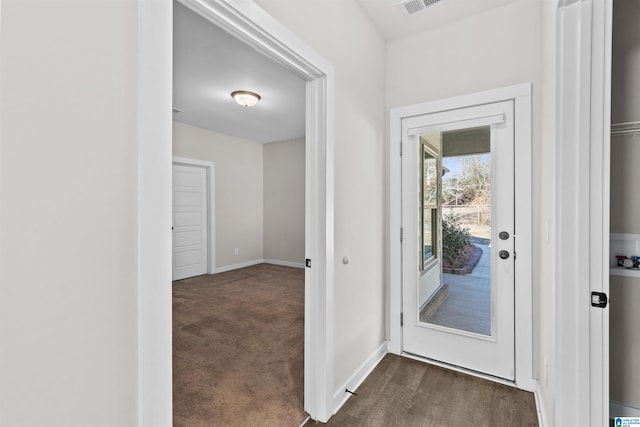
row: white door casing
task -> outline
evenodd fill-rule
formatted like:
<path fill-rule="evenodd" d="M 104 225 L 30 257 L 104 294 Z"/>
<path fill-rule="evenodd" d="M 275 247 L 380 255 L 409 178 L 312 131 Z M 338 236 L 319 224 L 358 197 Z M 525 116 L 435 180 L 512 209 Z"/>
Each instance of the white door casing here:
<path fill-rule="evenodd" d="M 504 101 L 513 101 L 515 129 L 515 193 L 519 196 L 515 204 L 515 234 L 514 251 L 517 255 L 517 261 L 514 266 L 514 270 L 517 286 L 515 290 L 515 363 L 514 382 L 517 387 L 528 390 L 533 390 L 532 352 L 533 338 L 532 328 L 531 263 L 531 83 L 518 85 L 441 100 L 392 109 L 390 113 L 390 199 L 389 208 L 390 264 L 389 268 L 391 281 L 389 310 L 390 328 L 389 352 L 403 355 L 403 333 L 400 321 L 403 297 L 402 283 L 403 279 L 400 229 L 402 224 L 401 193 L 401 170 L 400 143 L 403 135 L 402 126 L 403 119 L 462 108 Z"/>
<path fill-rule="evenodd" d="M 139 285 L 138 419 L 141 427 L 168 427 L 172 425 L 171 304 L 171 214 L 172 2 L 168 0 L 138 0 L 139 91 L 139 183 Z M 313 267 L 305 270 L 305 342 L 304 407 L 314 420 L 327 421 L 333 412 L 333 227 L 333 189 L 334 99 L 335 77 L 333 66 L 263 10 L 250 1 L 204 0 L 179 0 L 191 9 L 307 80 L 306 131 L 306 241 L 305 245 L 306 257 L 311 259 Z"/>
<path fill-rule="evenodd" d="M 591 292 L 609 293 L 609 272 L 610 145 L 612 9 L 613 0 L 594 0 L 572 1 L 559 1 L 557 12 L 557 57 L 556 166 L 556 254 L 562 254 L 562 261 L 556 264 L 555 311 L 555 408 L 552 424 L 559 425 L 603 426 L 609 424 L 609 308 L 591 307 Z"/>
<path fill-rule="evenodd" d="M 402 158 L 403 238 L 403 351 L 412 354 L 480 372 L 510 381 L 515 380 L 514 327 L 514 204 L 514 138 L 513 101 L 502 102 L 452 110 L 408 118 L 402 121 L 403 154 Z M 418 190 L 418 165 L 419 138 L 421 134 L 474 128 L 480 126 L 491 126 L 490 162 L 491 166 L 491 245 L 490 278 L 491 288 L 490 331 L 488 335 L 469 332 L 423 322 L 418 317 L 420 302 L 418 298 L 419 282 L 429 275 L 421 278 L 419 270 L 420 262 L 414 236 L 419 236 L 419 209 L 415 209 Z M 506 259 L 500 259 L 497 255 L 498 251 L 506 251 L 511 255 Z M 510 237 L 505 240 L 497 238 L 500 231 L 507 231 Z M 431 268 L 440 269 L 442 254 L 438 254 L 437 261 Z M 443 235 L 439 229 L 437 236 L 440 241 Z M 442 281 L 440 277 L 436 275 L 433 280 Z"/>

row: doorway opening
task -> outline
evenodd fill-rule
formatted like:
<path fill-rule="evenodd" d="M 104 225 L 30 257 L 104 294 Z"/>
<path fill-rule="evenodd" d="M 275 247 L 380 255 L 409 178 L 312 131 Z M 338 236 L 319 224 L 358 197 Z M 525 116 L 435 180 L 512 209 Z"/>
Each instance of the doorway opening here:
<path fill-rule="evenodd" d="M 391 110 L 390 163 L 390 269 L 391 279 L 390 306 L 390 352 L 446 366 L 496 381 L 508 382 L 526 390 L 533 390 L 531 296 L 531 85 L 524 84 L 505 88 L 399 108 Z M 486 356 L 482 360 L 502 360 L 491 367 L 474 365 L 473 356 L 499 347 L 502 359 Z M 501 316 L 496 316 L 496 306 L 514 311 Z"/>
<path fill-rule="evenodd" d="M 313 268 L 305 268 L 304 397 L 306 412 L 319 421 L 326 421 L 331 414 L 333 383 L 333 364 L 331 348 L 333 329 L 331 313 L 332 309 L 333 263 L 329 262 L 333 253 L 333 186 L 332 182 L 333 106 L 334 75 L 332 66 L 289 32 L 264 11 L 250 1 L 231 5 L 221 0 L 180 0 L 187 6 L 216 25 L 297 74 L 305 80 L 306 103 L 305 138 L 307 145 L 305 156 L 305 237 L 305 257 Z M 170 2 L 150 2 L 140 9 L 140 99 L 139 104 L 140 150 L 139 161 L 140 227 L 139 236 L 140 270 L 139 331 L 140 339 L 139 362 L 139 417 L 141 425 L 172 425 L 171 342 L 171 236 L 170 232 L 171 222 L 171 84 L 172 30 Z"/>
<path fill-rule="evenodd" d="M 193 160 L 178 162 L 173 158 L 173 420 L 175 426 L 216 423 L 224 424 L 301 423 L 307 416 L 304 411 L 304 379 L 305 197 L 305 80 L 226 32 L 186 6 L 174 0 L 173 5 L 173 155 Z M 260 94 L 257 105 L 238 105 L 233 97 L 236 89 L 246 89 Z M 209 192 L 207 180 L 215 162 L 215 191 Z M 209 247 L 215 248 L 216 258 L 209 263 Z"/>

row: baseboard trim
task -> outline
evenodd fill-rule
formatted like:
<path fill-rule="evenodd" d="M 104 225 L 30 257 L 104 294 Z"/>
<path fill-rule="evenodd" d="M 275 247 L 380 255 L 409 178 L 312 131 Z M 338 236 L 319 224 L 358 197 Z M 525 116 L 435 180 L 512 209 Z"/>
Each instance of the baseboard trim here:
<path fill-rule="evenodd" d="M 609 418 L 620 417 L 640 417 L 640 408 L 638 408 L 614 401 L 609 401 Z"/>
<path fill-rule="evenodd" d="M 224 266 L 216 268 L 215 273 L 220 273 L 247 267 L 263 263 L 265 261 L 262 259 L 256 259 L 258 260 L 254 260 L 246 261 L 241 263 Z"/>
<path fill-rule="evenodd" d="M 544 404 L 544 400 L 541 394 L 540 385 L 539 380 L 534 380 L 534 394 L 539 426 L 541 427 L 545 427 L 550 425 L 547 418 L 547 412 Z"/>
<path fill-rule="evenodd" d="M 338 390 L 333 397 L 333 409 L 332 414 L 337 413 L 340 408 L 344 405 L 351 395 L 344 390 L 348 389 L 351 391 L 355 391 L 375 368 L 388 352 L 388 343 L 386 341 L 372 353 L 354 373 Z"/>
<path fill-rule="evenodd" d="M 263 262 L 265 263 L 282 266 L 297 268 L 305 268 L 304 263 L 298 263 L 287 261 L 278 260 L 270 259 L 264 259 Z"/>

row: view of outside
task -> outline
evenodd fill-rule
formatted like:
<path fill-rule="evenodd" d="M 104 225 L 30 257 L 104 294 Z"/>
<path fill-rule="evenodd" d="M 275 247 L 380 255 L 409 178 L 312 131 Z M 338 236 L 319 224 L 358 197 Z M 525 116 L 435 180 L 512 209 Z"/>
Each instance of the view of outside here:
<path fill-rule="evenodd" d="M 491 199 L 491 186 L 490 154 L 486 154 L 454 157 L 444 157 L 442 161 L 445 172 L 442 182 L 443 206 L 443 217 L 450 220 L 454 218 L 462 228 L 468 229 L 471 237 L 477 239 L 490 239 L 491 223 L 490 203 Z"/>
<path fill-rule="evenodd" d="M 444 173 L 442 178 L 442 251 L 444 295 L 436 309 L 430 312 L 426 306 L 420 320 L 433 324 L 485 335 L 491 335 L 491 293 L 490 274 L 491 220 L 491 158 L 490 153 L 443 157 L 442 164 Z"/>

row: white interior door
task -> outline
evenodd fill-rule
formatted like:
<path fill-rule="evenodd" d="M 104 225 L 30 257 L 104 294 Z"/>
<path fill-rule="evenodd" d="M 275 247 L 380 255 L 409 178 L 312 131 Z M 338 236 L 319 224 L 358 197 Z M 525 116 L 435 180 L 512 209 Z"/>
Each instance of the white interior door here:
<path fill-rule="evenodd" d="M 504 101 L 485 105 L 417 116 L 402 120 L 402 270 L 403 274 L 402 299 L 403 312 L 402 351 L 509 380 L 515 381 L 515 287 L 514 152 L 514 101 Z M 459 240 L 466 234 L 472 245 L 456 255 Z"/>
<path fill-rule="evenodd" d="M 208 270 L 208 202 L 207 169 L 203 167 L 173 164 L 173 236 L 172 243 L 173 251 L 172 280 L 178 280 L 199 275 L 206 274 Z"/>

